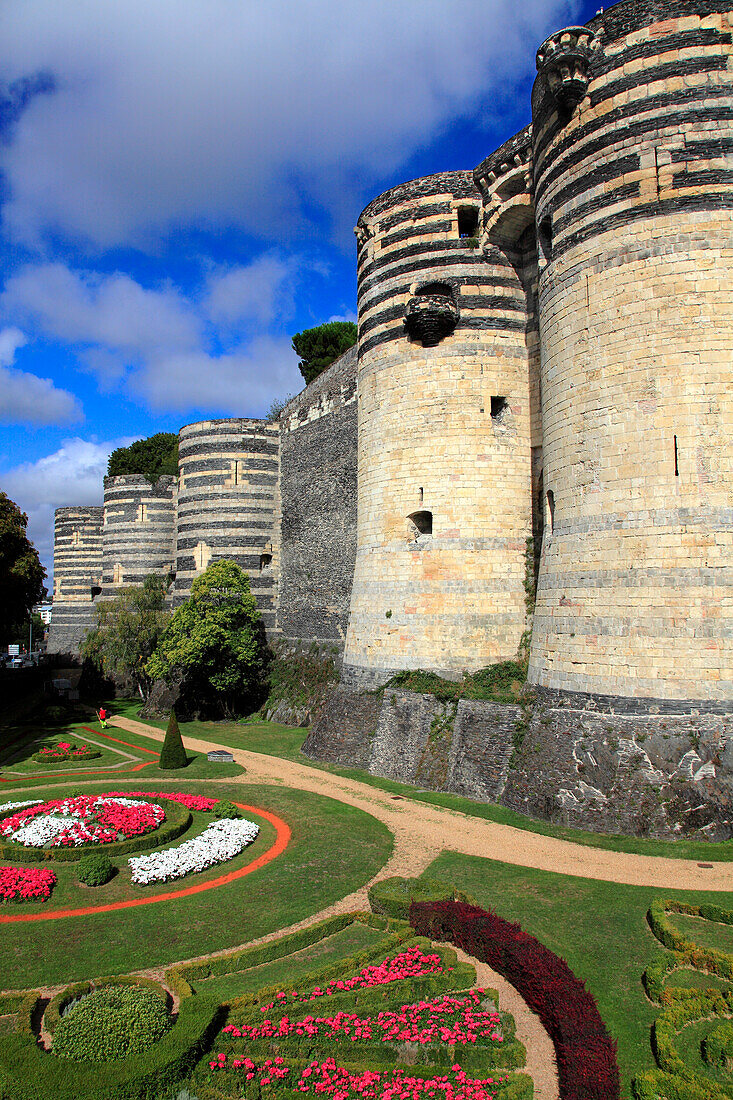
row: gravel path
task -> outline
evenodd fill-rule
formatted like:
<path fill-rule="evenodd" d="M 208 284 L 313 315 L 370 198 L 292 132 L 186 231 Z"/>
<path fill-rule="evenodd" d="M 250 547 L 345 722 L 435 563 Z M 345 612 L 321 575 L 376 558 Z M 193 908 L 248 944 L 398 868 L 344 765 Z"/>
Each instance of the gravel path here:
<path fill-rule="evenodd" d="M 607 851 L 514 828 L 408 798 L 401 798 L 360 782 L 291 761 L 233 748 L 234 760 L 248 771 L 226 782 L 248 784 L 271 783 L 322 794 L 366 811 L 386 824 L 394 836 L 393 855 L 372 881 L 395 875 L 419 876 L 442 851 L 459 852 L 546 871 L 638 886 L 653 886 L 692 890 L 729 890 L 733 888 L 733 867 L 728 863 L 717 863 L 705 868 L 692 861 Z M 475 966 L 478 985 L 498 989 L 501 1008 L 514 1016 L 518 1037 L 527 1048 L 527 1071 L 535 1083 L 535 1100 L 557 1100 L 560 1096 L 554 1045 L 540 1021 L 512 985 L 484 963 L 459 951 L 459 957 Z M 367 885 L 303 921 L 251 942 L 259 944 L 337 914 L 369 908 Z M 110 718 L 110 724 L 161 742 L 165 736 L 162 730 L 128 718 Z M 199 753 L 227 747 L 186 737 L 186 742 Z M 150 971 L 150 975 L 159 978 L 163 975 Z"/>

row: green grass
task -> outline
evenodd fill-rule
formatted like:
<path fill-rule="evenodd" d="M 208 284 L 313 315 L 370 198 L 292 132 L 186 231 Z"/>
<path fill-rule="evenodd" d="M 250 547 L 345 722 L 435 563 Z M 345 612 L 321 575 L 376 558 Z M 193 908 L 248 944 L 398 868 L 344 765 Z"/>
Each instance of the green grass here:
<path fill-rule="evenodd" d="M 235 997 L 277 984 L 291 984 L 303 975 L 310 974 L 319 967 L 327 966 L 375 944 L 384 938 L 385 933 L 359 922 L 354 922 L 341 931 L 325 938 L 300 951 L 242 971 L 192 982 L 197 992 L 213 992 L 223 1003 Z"/>
<path fill-rule="evenodd" d="M 646 997 L 641 984 L 641 974 L 660 946 L 647 926 L 646 913 L 654 896 L 674 898 L 695 904 L 705 901 L 730 906 L 730 894 L 663 890 L 615 884 L 523 868 L 487 859 L 444 853 L 424 872 L 424 877 L 446 880 L 475 897 L 482 906 L 491 908 L 504 918 L 515 920 L 568 962 L 573 971 L 586 982 L 613 1037 L 617 1040 L 624 1095 L 629 1096 L 630 1079 L 637 1073 L 655 1066 L 650 1044 L 650 1028 L 659 1011 Z"/>
<path fill-rule="evenodd" d="M 247 720 L 242 722 L 197 722 L 181 723 L 182 736 L 215 742 L 227 747 L 260 753 L 293 761 L 319 770 L 354 779 L 384 791 L 410 799 L 455 810 L 470 816 L 510 826 L 518 829 L 606 850 L 709 862 L 733 860 L 733 840 L 718 843 L 682 839 L 676 840 L 648 839 L 618 835 L 600 834 L 568 828 L 532 818 L 497 804 L 478 803 L 458 795 L 420 790 L 406 784 L 374 776 L 362 769 L 347 768 L 323 763 L 307 758 L 300 750 L 308 731 L 257 720 Z M 132 718 L 138 717 L 139 705 L 135 701 L 117 701 L 111 704 L 116 713 Z M 151 725 L 164 729 L 165 722 L 149 721 Z"/>
<path fill-rule="evenodd" d="M 16 989 L 55 984 L 160 965 L 240 944 L 295 923 L 331 904 L 368 881 L 388 859 L 393 844 L 390 832 L 370 815 L 327 798 L 278 787 L 207 785 L 204 793 L 267 808 L 287 821 L 292 830 L 292 842 L 279 858 L 242 879 L 199 895 L 120 911 L 30 924 L 13 924 L 0 926 L 0 987 Z M 257 848 L 265 848 L 265 836 L 224 867 L 228 870 L 250 861 Z M 101 904 L 101 892 L 122 887 L 114 879 L 107 887 L 83 889 L 87 904 Z M 148 777 L 113 786 L 120 789 L 156 789 L 157 781 Z M 188 885 L 193 876 L 153 890 L 159 892 Z M 109 781 L 84 784 L 84 790 L 109 789 Z M 202 788 L 176 781 L 176 789 L 198 791 Z M 223 867 L 202 874 L 217 877 Z M 4 911 L 21 913 L 23 909 L 8 906 Z M 131 887 L 143 896 L 143 888 Z M 54 895 L 49 905 L 57 907 Z"/>
<path fill-rule="evenodd" d="M 689 940 L 704 947 L 725 951 L 733 954 L 733 926 L 707 920 L 697 917 L 677 913 L 669 914 L 670 922 Z M 728 901 L 729 907 L 731 900 L 730 895 Z"/>
<path fill-rule="evenodd" d="M 698 970 L 684 968 L 673 972 L 666 978 L 665 988 L 709 989 L 713 988 L 725 991 L 730 990 L 733 986 L 724 979 L 713 974 L 707 974 Z"/>

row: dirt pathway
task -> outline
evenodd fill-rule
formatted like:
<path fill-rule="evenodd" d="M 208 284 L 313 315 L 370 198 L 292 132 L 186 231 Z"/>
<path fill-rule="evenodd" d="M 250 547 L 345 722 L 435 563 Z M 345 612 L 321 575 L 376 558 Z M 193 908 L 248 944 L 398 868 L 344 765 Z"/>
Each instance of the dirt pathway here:
<path fill-rule="evenodd" d="M 246 775 L 227 780 L 238 784 L 273 783 L 321 794 L 363 809 L 385 823 L 395 836 L 395 849 L 391 860 L 379 877 L 402 873 L 418 874 L 440 851 L 447 850 L 532 868 L 610 882 L 673 889 L 730 891 L 733 887 L 733 863 L 721 863 L 703 867 L 694 861 L 632 854 L 589 847 L 465 815 L 457 811 L 409 799 L 396 798 L 385 791 L 360 782 L 294 762 L 243 750 L 227 749 L 247 771 Z M 127 730 L 162 742 L 165 732 L 140 722 L 115 716 L 109 723 Z M 200 740 L 186 739 L 193 749 L 203 752 L 227 747 Z"/>

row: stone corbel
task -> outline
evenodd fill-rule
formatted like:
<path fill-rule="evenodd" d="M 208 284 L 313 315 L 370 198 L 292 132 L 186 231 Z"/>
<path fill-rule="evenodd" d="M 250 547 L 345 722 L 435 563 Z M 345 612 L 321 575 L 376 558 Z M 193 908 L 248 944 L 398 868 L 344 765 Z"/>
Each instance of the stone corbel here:
<path fill-rule="evenodd" d="M 538 49 L 536 57 L 537 71 L 545 80 L 552 96 L 561 108 L 571 111 L 581 102 L 587 91 L 590 62 L 600 47 L 600 39 L 585 26 L 572 26 L 559 31 L 548 38 Z"/>
<path fill-rule="evenodd" d="M 427 294 L 418 293 L 411 297 L 407 303 L 404 324 L 411 339 L 419 340 L 425 348 L 437 346 L 443 338 L 451 334 L 457 325 L 460 314 L 456 304 L 451 296 L 431 293 Z"/>

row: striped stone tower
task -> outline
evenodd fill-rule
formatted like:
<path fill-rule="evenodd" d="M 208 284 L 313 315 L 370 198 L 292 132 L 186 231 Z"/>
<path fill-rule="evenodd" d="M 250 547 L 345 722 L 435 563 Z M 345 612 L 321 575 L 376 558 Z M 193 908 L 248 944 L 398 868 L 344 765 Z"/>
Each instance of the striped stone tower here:
<path fill-rule="evenodd" d="M 452 675 L 515 656 L 525 625 L 525 554 L 532 531 L 529 330 L 533 327 L 523 273 L 529 262 L 521 238 L 532 219 L 524 212 L 513 225 L 498 212 L 510 202 L 519 211 L 519 194 L 526 194 L 528 137 L 502 150 L 476 171 L 439 174 L 394 188 L 372 202 L 361 215 L 357 229 L 359 293 L 359 440 L 357 549 L 343 676 L 354 683 L 378 683 L 398 669 L 421 667 Z"/>
<path fill-rule="evenodd" d="M 732 4 L 703 0 L 625 0 L 583 27 L 571 27 L 554 35 L 540 47 L 533 99 L 534 181 L 541 255 L 540 300 L 546 525 L 530 669 L 531 681 L 552 688 L 667 699 L 733 700 L 733 138 Z"/>
<path fill-rule="evenodd" d="M 54 569 L 53 610 L 47 646 L 47 652 L 77 654 L 84 636 L 95 624 L 95 601 L 101 591 L 102 559 L 102 506 L 74 506 L 55 510 Z"/>
<path fill-rule="evenodd" d="M 191 583 L 213 560 L 232 559 L 247 572 L 267 630 L 271 632 L 275 624 L 275 582 L 279 561 L 278 513 L 279 430 L 276 424 L 254 419 L 232 419 L 199 422 L 182 428 L 179 437 L 179 473 L 175 601 L 179 603 L 190 594 Z"/>
<path fill-rule="evenodd" d="M 175 546 L 176 477 L 162 475 L 153 486 L 143 475 L 122 475 L 104 478 L 103 566 L 102 571 L 102 597 L 114 597 L 122 586 L 141 585 L 148 574 L 154 573 L 168 578 L 173 573 Z"/>

